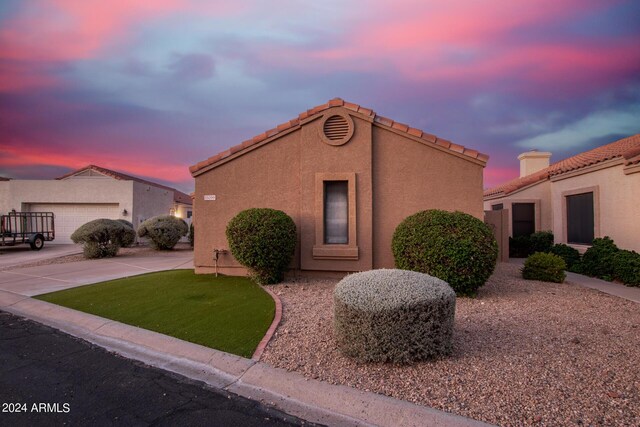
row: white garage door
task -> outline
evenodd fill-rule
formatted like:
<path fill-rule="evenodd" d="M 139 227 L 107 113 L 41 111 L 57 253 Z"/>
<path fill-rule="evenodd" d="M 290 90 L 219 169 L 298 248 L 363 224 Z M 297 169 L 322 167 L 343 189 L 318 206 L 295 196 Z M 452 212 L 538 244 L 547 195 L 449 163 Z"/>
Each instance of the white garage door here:
<path fill-rule="evenodd" d="M 70 236 L 77 228 L 85 223 L 95 219 L 103 218 L 116 219 L 120 218 L 120 210 L 118 204 L 30 204 L 28 209 L 32 212 L 53 212 L 55 224 L 55 240 L 51 243 L 72 243 Z"/>

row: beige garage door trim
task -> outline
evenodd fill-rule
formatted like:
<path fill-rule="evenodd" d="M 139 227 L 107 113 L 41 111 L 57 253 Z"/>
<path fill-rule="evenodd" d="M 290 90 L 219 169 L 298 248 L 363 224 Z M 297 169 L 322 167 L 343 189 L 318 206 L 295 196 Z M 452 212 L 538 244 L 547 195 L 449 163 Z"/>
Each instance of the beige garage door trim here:
<path fill-rule="evenodd" d="M 40 203 L 33 203 L 28 205 L 28 210 L 32 212 L 53 212 L 54 216 L 56 236 L 53 243 L 72 243 L 70 236 L 77 228 L 85 223 L 95 219 L 103 218 L 116 219 L 120 218 L 120 211 L 119 204 L 62 204 Z"/>

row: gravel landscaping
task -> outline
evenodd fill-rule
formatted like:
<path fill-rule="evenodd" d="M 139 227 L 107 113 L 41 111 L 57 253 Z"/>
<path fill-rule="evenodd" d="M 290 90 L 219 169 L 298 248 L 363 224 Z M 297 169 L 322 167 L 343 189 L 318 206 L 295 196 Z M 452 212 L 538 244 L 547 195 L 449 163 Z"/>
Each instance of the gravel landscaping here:
<path fill-rule="evenodd" d="M 534 425 L 538 426 L 577 425 L 640 426 L 640 304 L 567 283 L 561 284 L 522 280 L 518 265 L 501 263 L 475 299 L 457 298 L 453 355 L 448 358 L 405 366 L 377 363 L 360 363 L 343 356 L 337 349 L 333 336 L 333 289 L 338 280 L 299 279 L 270 287 L 283 301 L 283 320 L 261 359 L 272 365 L 335 384 L 342 384 L 399 398 L 479 420 L 504 426 Z"/>

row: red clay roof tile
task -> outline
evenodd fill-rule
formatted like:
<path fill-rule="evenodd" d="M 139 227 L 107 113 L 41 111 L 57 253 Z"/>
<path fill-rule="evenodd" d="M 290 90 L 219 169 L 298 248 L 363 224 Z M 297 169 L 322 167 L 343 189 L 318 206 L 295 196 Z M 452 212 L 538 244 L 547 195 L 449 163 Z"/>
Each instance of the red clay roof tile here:
<path fill-rule="evenodd" d="M 407 132 L 410 134 L 419 138 L 421 138 L 423 134 L 423 131 L 415 128 L 409 128 Z"/>
<path fill-rule="evenodd" d="M 402 123 L 396 122 L 394 122 L 392 126 L 395 129 L 399 130 L 403 132 L 408 132 L 409 128 L 409 126 Z"/>
<path fill-rule="evenodd" d="M 189 169 L 192 175 L 204 168 L 214 164 L 230 155 L 251 147 L 269 138 L 276 137 L 280 133 L 300 125 L 301 121 L 326 110 L 333 107 L 343 107 L 368 117 L 372 117 L 375 122 L 383 126 L 391 127 L 422 139 L 430 143 L 434 143 L 440 146 L 465 155 L 471 158 L 478 159 L 485 163 L 489 157 L 485 154 L 479 153 L 475 150 L 469 150 L 462 146 L 454 144 L 447 140 L 438 138 L 432 134 L 426 133 L 418 129 L 412 128 L 405 124 L 396 122 L 386 117 L 378 115 L 372 110 L 353 103 L 347 102 L 339 98 L 335 98 L 326 103 L 312 108 L 301 113 L 295 118 L 263 133 L 232 147 L 228 150 L 190 167 Z"/>
<path fill-rule="evenodd" d="M 507 195 L 515 191 L 535 183 L 544 181 L 553 176 L 580 169 L 615 158 L 622 158 L 626 159 L 635 152 L 640 153 L 640 134 L 636 134 L 576 155 L 555 163 L 542 170 L 524 177 L 514 179 L 503 184 L 489 189 L 484 192 L 484 197 L 489 197 L 499 195 Z"/>

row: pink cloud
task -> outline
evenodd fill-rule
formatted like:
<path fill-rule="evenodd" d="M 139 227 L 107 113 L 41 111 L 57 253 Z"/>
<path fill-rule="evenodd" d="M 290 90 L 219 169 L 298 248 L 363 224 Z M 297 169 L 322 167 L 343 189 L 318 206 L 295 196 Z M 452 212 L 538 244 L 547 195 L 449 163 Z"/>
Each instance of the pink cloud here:
<path fill-rule="evenodd" d="M 490 160 L 489 164 L 484 170 L 484 188 L 490 188 L 504 183 L 519 176 L 519 171 L 518 167 L 506 167 L 492 166 Z"/>
<path fill-rule="evenodd" d="M 127 172 L 134 175 L 174 182 L 185 182 L 190 181 L 191 177 L 187 166 L 183 164 L 169 163 L 150 158 L 145 161 L 145 156 L 137 155 L 122 156 L 119 152 L 101 152 L 95 149 L 90 152 L 83 152 L 79 150 L 75 150 L 68 152 L 62 152 L 58 149 L 45 146 L 35 146 L 30 144 L 15 146 L 6 146 L 0 145 L 0 167 L 14 168 L 24 166 L 52 166 L 67 167 L 73 169 L 81 168 L 89 164 L 95 164 L 102 167 Z"/>

